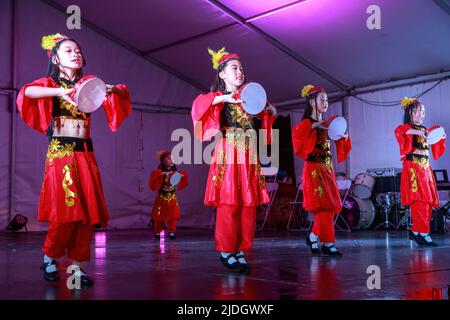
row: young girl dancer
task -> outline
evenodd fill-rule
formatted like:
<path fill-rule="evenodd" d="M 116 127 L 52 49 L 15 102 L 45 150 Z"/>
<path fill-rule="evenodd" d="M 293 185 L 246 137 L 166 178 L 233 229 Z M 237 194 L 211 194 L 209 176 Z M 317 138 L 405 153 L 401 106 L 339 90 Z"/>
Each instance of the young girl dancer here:
<path fill-rule="evenodd" d="M 48 136 L 49 140 L 44 176 L 38 208 L 38 220 L 49 222 L 49 227 L 43 248 L 44 256 L 42 267 L 45 281 L 54 282 L 61 280 L 57 268 L 56 259 L 66 256 L 72 260 L 74 275 L 80 278 L 81 285 L 93 285 L 93 280 L 81 269 L 81 262 L 90 260 L 91 242 L 95 225 L 106 226 L 109 216 L 103 193 L 99 172 L 93 150 L 93 145 L 90 135 L 91 120 L 89 113 L 81 112 L 70 96 L 76 84 L 83 76 L 82 68 L 86 63 L 80 45 L 74 40 L 60 34 L 43 37 L 42 44 L 49 57 L 48 75 L 23 86 L 18 95 L 17 104 L 20 115 L 28 126 Z M 116 131 L 131 111 L 131 105 L 127 87 L 123 85 L 112 86 L 107 85 L 108 93 L 103 105 L 111 131 Z"/>
<path fill-rule="evenodd" d="M 314 225 L 306 241 L 313 254 L 321 254 L 339 256 L 343 254 L 335 247 L 334 216 L 340 213 L 342 205 L 337 186 L 333 167 L 330 140 L 327 133 L 327 127 L 333 118 L 326 120 L 322 117 L 328 108 L 328 99 L 324 87 L 308 85 L 303 88 L 302 95 L 306 100 L 306 109 L 302 121 L 293 128 L 292 138 L 295 155 L 305 159 L 302 176 L 303 192 L 303 208 L 314 213 Z M 340 163 L 346 159 L 351 149 L 351 140 L 346 132 L 345 136 L 335 141 L 337 152 L 337 159 Z M 319 238 L 323 244 L 320 250 L 318 243 Z"/>
<path fill-rule="evenodd" d="M 199 95 L 193 103 L 192 114 L 195 136 L 201 140 L 207 140 L 221 130 L 223 136 L 216 145 L 210 168 L 204 200 L 205 205 L 217 207 L 215 236 L 216 248 L 220 253 L 220 260 L 227 268 L 244 272 L 250 272 L 250 267 L 244 253 L 250 250 L 253 242 L 256 222 L 256 206 L 269 202 L 268 190 L 263 176 L 261 176 L 259 162 L 251 160 L 256 158 L 256 152 L 245 135 L 254 128 L 253 117 L 243 109 L 237 96 L 239 90 L 246 82 L 246 75 L 240 57 L 236 54 L 230 54 L 223 48 L 217 52 L 208 50 L 212 57 L 213 67 L 217 72 L 216 81 L 212 88 L 210 93 Z M 263 129 L 267 129 L 269 144 L 271 133 L 270 129 L 275 118 L 275 108 L 268 104 L 264 111 L 259 115 L 262 119 Z"/>
<path fill-rule="evenodd" d="M 159 191 L 154 202 L 152 212 L 152 218 L 154 225 L 154 236 L 155 240 L 159 240 L 164 223 L 167 225 L 168 233 L 171 240 L 175 240 L 176 223 L 180 216 L 179 204 L 176 195 L 176 191 L 179 191 L 186 187 L 188 183 L 188 173 L 183 171 L 178 171 L 172 159 L 170 151 L 159 151 L 157 157 L 160 162 L 158 168 L 152 171 L 149 181 L 149 186 L 152 191 Z M 172 185 L 170 182 L 171 175 L 177 172 L 182 175 L 178 185 Z"/>
<path fill-rule="evenodd" d="M 402 101 L 402 106 L 404 110 L 404 117 L 403 124 L 398 126 L 395 130 L 395 135 L 399 145 L 403 163 L 403 167 L 401 177 L 401 199 L 402 205 L 410 207 L 413 225 L 409 233 L 409 238 L 420 245 L 436 247 L 437 245 L 431 238 L 429 234 L 430 228 L 430 220 L 433 207 L 439 207 L 439 202 L 435 179 L 429 161 L 429 155 L 430 145 L 427 140 L 427 133 L 439 126 L 434 126 L 428 129 L 422 125 L 425 115 L 425 107 L 421 102 L 414 98 L 409 98 L 405 97 Z M 445 137 L 431 146 L 431 150 L 435 161 L 445 152 Z"/>

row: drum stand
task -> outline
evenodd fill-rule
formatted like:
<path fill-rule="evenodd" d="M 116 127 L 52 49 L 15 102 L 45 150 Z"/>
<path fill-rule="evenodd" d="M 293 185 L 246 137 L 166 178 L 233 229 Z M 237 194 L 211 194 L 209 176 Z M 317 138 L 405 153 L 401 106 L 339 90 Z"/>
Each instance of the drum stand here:
<path fill-rule="evenodd" d="M 412 225 L 411 215 L 410 213 L 410 209 L 411 208 L 407 207 L 405 213 L 401 219 L 400 220 L 396 228 L 397 230 L 403 225 L 405 225 L 407 230 L 410 230 L 410 226 Z"/>
<path fill-rule="evenodd" d="M 340 214 L 337 214 L 335 217 L 334 222 L 334 226 L 337 231 L 340 231 L 351 232 L 351 229 L 348 224 L 344 217 Z M 345 194 L 345 195 L 341 201 L 342 201 L 343 204 L 348 195 L 350 188 L 348 188 Z M 340 227 L 337 223 L 338 219 L 339 219 L 344 223 L 345 227 L 345 228 Z"/>
<path fill-rule="evenodd" d="M 390 223 L 389 218 L 388 216 L 391 210 L 391 206 L 382 206 L 382 209 L 384 213 L 385 217 L 385 221 L 381 222 L 378 226 L 375 227 L 375 230 L 382 226 L 388 230 L 391 225 L 395 230 L 397 227 L 397 226 L 391 222 Z"/>

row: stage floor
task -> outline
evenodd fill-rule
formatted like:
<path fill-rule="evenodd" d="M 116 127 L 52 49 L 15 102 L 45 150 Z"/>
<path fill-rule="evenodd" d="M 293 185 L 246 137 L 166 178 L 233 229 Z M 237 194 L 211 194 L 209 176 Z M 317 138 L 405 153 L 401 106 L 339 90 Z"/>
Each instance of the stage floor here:
<path fill-rule="evenodd" d="M 42 260 L 41 247 L 46 233 L 0 233 L 0 299 L 109 299 L 175 299 L 179 300 L 248 299 L 270 300 L 335 299 L 448 299 L 448 290 L 450 283 L 450 234 L 433 235 L 433 239 L 441 245 L 436 248 L 419 247 L 408 240 L 406 231 L 362 231 L 350 233 L 337 232 L 337 246 L 345 255 L 340 258 L 311 255 L 304 241 L 305 232 L 257 232 L 253 250 L 248 256 L 253 268 L 251 274 L 246 275 L 228 271 L 219 261 L 219 257 L 215 250 L 212 230 L 178 229 L 177 240 L 162 239 L 160 243 L 152 239 L 153 233 L 147 230 L 96 232 L 91 261 L 84 269 L 95 279 L 95 286 L 78 290 L 68 290 L 64 274 L 59 284 L 50 284 L 45 281 L 39 268 Z M 367 282 L 372 273 L 366 273 L 370 265 L 380 266 L 380 289 L 368 289 Z M 62 261 L 60 271 L 62 275 L 69 261 Z"/>

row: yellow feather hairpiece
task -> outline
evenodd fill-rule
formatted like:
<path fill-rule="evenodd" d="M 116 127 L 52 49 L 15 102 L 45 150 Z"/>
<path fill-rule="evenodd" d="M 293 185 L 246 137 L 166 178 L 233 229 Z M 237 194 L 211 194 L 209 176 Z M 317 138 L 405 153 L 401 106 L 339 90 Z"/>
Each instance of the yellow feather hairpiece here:
<path fill-rule="evenodd" d="M 208 52 L 211 56 L 211 58 L 213 65 L 213 69 L 218 70 L 219 64 L 219 62 L 221 58 L 229 53 L 225 51 L 225 47 L 222 47 L 219 51 L 215 52 L 214 50 L 208 48 Z"/>
<path fill-rule="evenodd" d="M 415 98 L 404 97 L 401 102 L 401 106 L 404 108 L 408 107 L 410 104 L 418 100 Z"/>
<path fill-rule="evenodd" d="M 57 43 L 58 41 L 55 40 L 59 39 L 61 39 L 60 40 L 65 38 L 62 34 L 58 33 L 56 34 L 55 34 L 44 36 L 42 37 L 42 41 L 41 45 L 43 49 L 48 50 L 52 50 Z"/>
<path fill-rule="evenodd" d="M 304 87 L 301 92 L 301 95 L 304 99 L 307 95 L 308 97 L 309 90 L 315 87 L 312 85 L 307 85 L 305 86 Z"/>

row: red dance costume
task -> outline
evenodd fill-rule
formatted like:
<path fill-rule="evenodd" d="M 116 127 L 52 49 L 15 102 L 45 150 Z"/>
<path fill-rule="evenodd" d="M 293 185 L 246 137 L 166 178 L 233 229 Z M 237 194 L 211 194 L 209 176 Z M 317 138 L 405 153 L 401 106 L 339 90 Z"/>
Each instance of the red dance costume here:
<path fill-rule="evenodd" d="M 38 220 L 50 223 L 43 250 L 46 255 L 54 259 L 65 256 L 67 250 L 67 257 L 77 261 L 90 261 L 90 246 L 94 225 L 106 226 L 109 217 L 109 213 L 105 201 L 97 163 L 93 151 L 93 145 L 89 135 L 89 131 L 91 124 L 90 114 L 79 111 L 75 106 L 58 97 L 53 97 L 34 99 L 25 96 L 25 90 L 31 86 L 54 88 L 62 87 L 67 88 L 73 88 L 77 83 L 61 78 L 44 77 L 27 84 L 20 90 L 17 100 L 18 111 L 27 125 L 43 134 L 47 134 L 50 139 L 47 155 L 44 176 L 38 208 Z M 118 85 L 119 93 L 111 93 L 105 99 L 103 105 L 110 128 L 113 132 L 117 131 L 122 122 L 131 113 L 131 105 L 127 87 L 123 85 Z M 83 130 L 88 134 L 82 138 L 63 136 L 52 136 L 54 128 L 63 128 L 66 122 L 72 125 L 83 126 Z"/>
<path fill-rule="evenodd" d="M 245 112 L 239 104 L 223 103 L 212 105 L 214 98 L 224 93 L 218 92 L 199 95 L 193 103 L 192 114 L 195 136 L 202 141 L 208 140 L 221 130 L 223 137 L 218 141 L 214 151 L 208 177 L 204 201 L 205 205 L 217 207 L 217 213 L 215 237 L 217 250 L 223 252 L 250 251 L 253 242 L 256 220 L 256 206 L 269 202 L 269 197 L 265 179 L 261 176 L 259 161 L 256 153 L 248 139 L 242 139 L 245 130 L 253 128 L 253 121 L 250 115 Z M 264 110 L 260 115 L 263 129 L 267 130 L 267 142 L 270 144 L 271 128 L 275 118 L 269 110 Z"/>
<path fill-rule="evenodd" d="M 304 164 L 302 176 L 303 192 L 303 206 L 305 210 L 313 212 L 315 220 L 312 231 L 315 235 L 319 236 L 322 242 L 335 242 L 334 223 L 334 218 L 335 214 L 339 214 L 342 208 L 342 204 L 336 182 L 332 161 L 331 145 L 326 130 L 319 128 L 312 129 L 313 122 L 318 122 L 310 118 L 306 118 L 294 127 L 292 135 L 294 151 L 297 156 L 306 160 Z M 346 159 L 351 149 L 351 141 L 349 136 L 346 141 L 344 137 L 336 141 L 335 140 L 338 162 L 342 162 Z M 332 118 L 323 124 L 326 126 Z"/>
<path fill-rule="evenodd" d="M 177 171 L 183 175 L 177 186 L 170 185 L 170 173 L 177 172 L 176 168 L 172 168 L 168 170 L 164 170 L 159 168 L 160 169 L 153 170 L 149 179 L 149 188 L 154 191 L 159 190 L 154 202 L 151 216 L 154 222 L 154 231 L 159 234 L 163 228 L 163 224 L 166 223 L 168 232 L 176 232 L 176 223 L 180 216 L 179 204 L 176 195 L 176 191 L 180 191 L 186 187 L 188 183 L 188 174 L 184 171 Z"/>
<path fill-rule="evenodd" d="M 412 231 L 420 233 L 429 233 L 431 215 L 433 207 L 439 207 L 438 195 L 434 175 L 427 155 L 414 154 L 414 150 L 429 150 L 430 146 L 425 138 L 417 135 L 406 134 L 407 130 L 414 129 L 427 133 L 436 127 L 426 128 L 422 126 L 408 124 L 399 125 L 395 130 L 395 135 L 400 147 L 400 154 L 402 155 L 403 167 L 401 178 L 401 204 L 404 206 L 410 206 L 413 224 Z M 441 139 L 440 141 L 432 145 L 431 150 L 435 161 L 445 152 L 445 139 Z"/>

